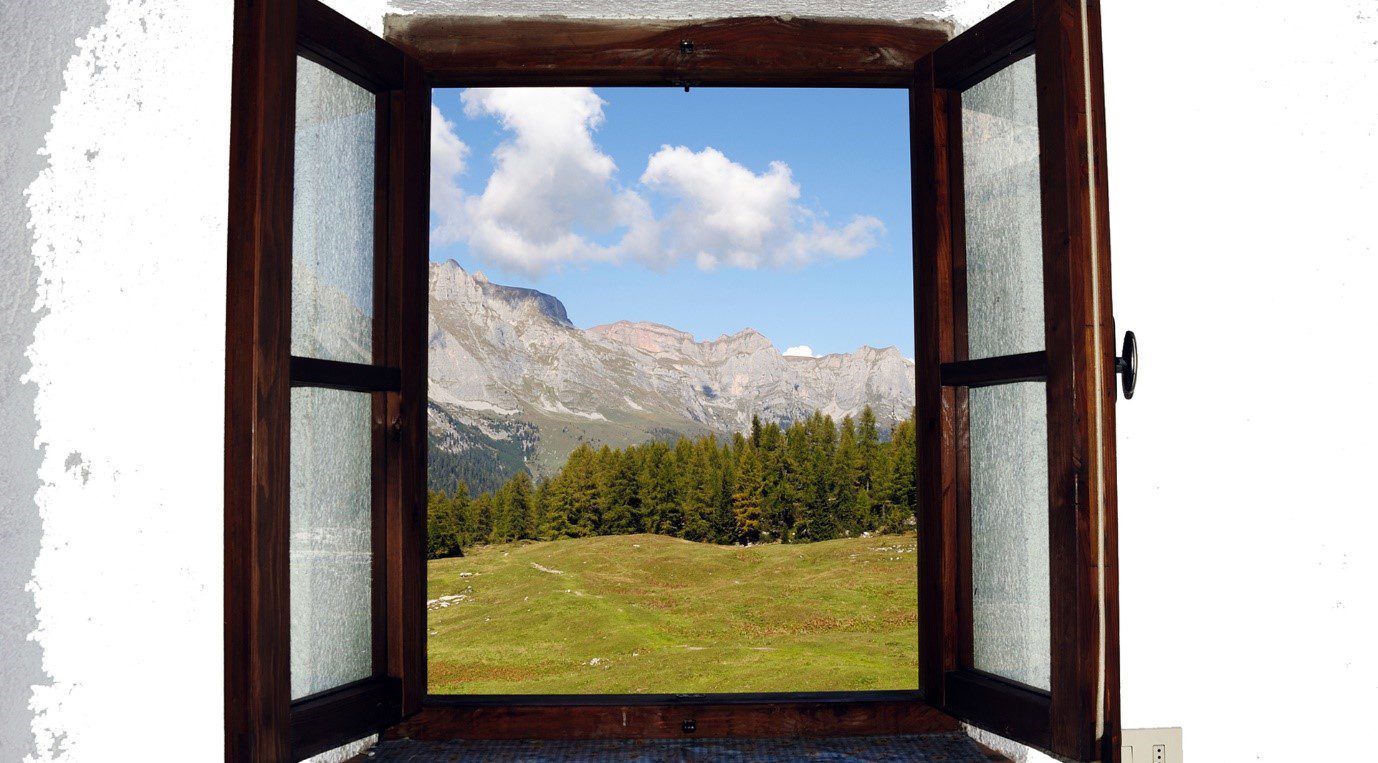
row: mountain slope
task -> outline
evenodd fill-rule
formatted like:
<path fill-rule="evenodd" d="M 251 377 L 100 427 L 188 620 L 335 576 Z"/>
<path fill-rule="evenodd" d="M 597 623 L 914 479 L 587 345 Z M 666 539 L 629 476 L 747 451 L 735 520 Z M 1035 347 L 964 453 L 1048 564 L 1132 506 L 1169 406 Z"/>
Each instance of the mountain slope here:
<path fill-rule="evenodd" d="M 820 410 L 839 419 L 871 405 L 883 427 L 906 417 L 914 402 L 914 366 L 893 347 L 813 358 L 783 356 L 766 337 L 751 329 L 707 341 L 697 341 L 689 334 L 659 324 L 624 321 L 583 330 L 573 326 L 560 300 L 537 291 L 493 284 L 480 273 L 470 274 L 453 261 L 431 265 L 429 347 L 433 440 L 437 427 L 446 429 L 452 445 L 463 446 L 455 420 L 483 431 L 489 446 L 517 435 L 516 422 L 534 427 L 537 437 L 528 454 L 528 465 L 538 474 L 552 471 L 581 442 L 619 446 L 660 438 L 745 431 L 753 414 L 785 424 Z"/>

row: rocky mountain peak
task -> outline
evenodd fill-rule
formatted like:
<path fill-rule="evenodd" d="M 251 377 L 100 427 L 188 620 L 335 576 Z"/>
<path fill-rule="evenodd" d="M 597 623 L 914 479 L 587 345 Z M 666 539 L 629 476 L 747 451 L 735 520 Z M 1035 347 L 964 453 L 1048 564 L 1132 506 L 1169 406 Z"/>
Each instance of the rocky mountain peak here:
<path fill-rule="evenodd" d="M 882 425 L 898 422 L 913 411 L 916 368 L 894 348 L 869 348 L 817 358 L 784 357 L 768 337 L 751 328 L 700 342 L 690 333 L 657 323 L 624 320 L 583 330 L 572 325 L 560 300 L 535 290 L 494 284 L 450 261 L 431 266 L 430 398 L 452 420 L 491 434 L 520 421 L 539 432 L 533 454 L 538 472 L 557 466 L 579 442 L 621 446 L 674 435 L 729 434 L 747 430 L 754 414 L 766 421 L 790 423 L 820 410 L 838 420 L 871 405 Z"/>
<path fill-rule="evenodd" d="M 431 297 L 433 302 L 440 300 L 465 309 L 500 303 L 515 311 L 529 309 L 563 326 L 572 327 L 563 303 L 555 297 L 533 289 L 494 284 L 480 271 L 470 274 L 453 259 L 442 262 L 431 263 Z"/>

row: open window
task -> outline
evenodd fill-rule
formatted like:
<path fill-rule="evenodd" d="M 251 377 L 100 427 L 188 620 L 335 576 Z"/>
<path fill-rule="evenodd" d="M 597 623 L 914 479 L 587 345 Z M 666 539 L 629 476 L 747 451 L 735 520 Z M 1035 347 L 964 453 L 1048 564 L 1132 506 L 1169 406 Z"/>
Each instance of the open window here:
<path fill-rule="evenodd" d="M 1115 363 L 1110 295 L 1099 27 L 1096 4 L 1071 0 L 1018 0 L 949 42 L 919 63 L 911 92 L 918 294 L 922 685 L 930 703 L 964 720 L 1033 746 L 1078 760 L 1115 760 L 1118 748 L 1114 445 Z"/>
<path fill-rule="evenodd" d="M 384 41 L 314 0 L 236 2 L 226 364 L 226 760 L 296 760 L 379 731 L 426 710 L 409 728 L 437 734 L 505 736 L 674 736 L 695 725 L 706 734 L 897 733 L 956 728 L 956 718 L 1073 760 L 1119 760 L 1113 351 L 1098 8 L 1095 0 L 1018 0 L 951 41 L 931 27 L 771 19 L 654 23 L 629 31 L 594 22 L 528 21 L 496 34 L 503 20 L 418 22 Z M 425 696 L 425 529 L 429 120 L 431 85 L 877 86 L 910 90 L 914 201 L 919 489 L 919 692 L 888 693 L 535 700 L 518 696 L 490 705 L 438 702 Z"/>
<path fill-rule="evenodd" d="M 227 320 L 226 581 L 227 760 L 297 760 L 380 730 L 417 709 L 424 692 L 424 597 L 420 569 L 425 458 L 414 433 L 424 433 L 425 311 L 429 90 L 420 67 L 398 50 L 315 0 L 279 0 L 243 5 L 237 11 L 230 224 L 230 290 Z"/>

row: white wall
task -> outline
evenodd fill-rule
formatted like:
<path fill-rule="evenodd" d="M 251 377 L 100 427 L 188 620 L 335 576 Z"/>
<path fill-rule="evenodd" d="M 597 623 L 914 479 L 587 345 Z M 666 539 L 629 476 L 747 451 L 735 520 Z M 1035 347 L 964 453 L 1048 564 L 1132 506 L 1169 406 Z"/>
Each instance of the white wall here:
<path fill-rule="evenodd" d="M 148 752 L 151 731 L 167 752 L 215 746 L 221 736 L 221 609 L 223 356 L 230 19 L 229 5 L 192 5 L 169 0 L 112 0 L 65 44 L 49 48 L 20 39 L 6 57 L 65 62 L 59 89 L 17 106 L 37 109 L 49 128 L 40 145 L 13 145 L 44 169 L 8 180 L 6 204 L 18 204 L 29 227 L 28 263 L 37 281 L 37 297 L 22 307 L 39 315 L 26 356 L 40 458 L 37 492 L 7 498 L 30 500 L 43 524 L 37 556 L 6 560 L 6 564 L 28 564 L 45 680 L 27 693 L 34 749 L 13 748 L 40 759 L 95 760 Z M 43 18 L 60 5 L 26 3 Z"/>
<path fill-rule="evenodd" d="M 1182 6 L 1104 0 L 1116 314 L 1143 342 L 1140 396 L 1119 407 L 1124 719 L 1126 726 L 1182 725 L 1193 760 L 1327 760 L 1352 755 L 1353 736 L 1333 731 L 1366 727 L 1378 702 L 1378 662 L 1369 643 L 1378 618 L 1375 499 L 1368 488 L 1378 407 L 1366 398 L 1373 319 L 1368 291 L 1378 272 L 1375 247 L 1378 10 L 1372 0 L 1217 2 Z M 0 411 L 6 424 L 0 486 L 5 514 L 0 539 L 0 643 L 24 658 L 0 667 L 0 759 L 174 759 L 190 748 L 217 759 L 221 718 L 223 313 L 231 3 L 166 0 L 6 1 L 3 55 L 0 92 L 7 107 L 0 195 L 4 274 L 0 287 Z M 785 12 L 906 18 L 937 9 L 969 24 L 997 3 L 979 0 L 862 3 L 819 0 L 581 1 L 571 5 L 481 0 L 398 0 L 411 9 L 428 2 L 462 14 L 562 9 L 585 16 L 690 16 Z M 382 0 L 342 0 L 334 5 L 376 30 Z M 150 707 L 161 714 L 155 731 L 145 721 Z"/>
<path fill-rule="evenodd" d="M 1354 731 L 1370 728 L 1378 700 L 1378 554 L 1378 501 L 1372 489 L 1378 407 L 1368 395 L 1378 362 L 1368 349 L 1378 325 L 1372 295 L 1378 280 L 1378 4 L 1368 1 L 1196 3 L 1179 16 L 1172 5 L 1109 1 L 1104 9 L 1115 311 L 1121 328 L 1135 329 L 1141 340 L 1143 378 L 1136 399 L 1118 406 L 1124 724 L 1128 726 L 1182 725 L 1193 761 L 1320 761 L 1362 757 Z"/>
<path fill-rule="evenodd" d="M 18 760 L 36 749 L 31 723 L 30 686 L 48 684 L 41 646 L 28 638 L 38 624 L 34 597 L 27 589 L 42 542 L 43 521 L 34 498 L 40 486 L 38 472 L 44 453 L 34 447 L 38 426 L 34 416 L 36 385 L 20 383 L 31 364 L 26 356 L 39 315 L 34 312 L 37 281 L 23 190 L 46 164 L 37 152 L 48 126 L 48 118 L 62 88 L 62 73 L 67 60 L 76 50 L 74 39 L 100 20 L 101 0 L 74 0 L 61 6 L 38 2 L 0 2 L 0 50 L 5 53 L 0 71 L 0 656 L 0 761 Z"/>

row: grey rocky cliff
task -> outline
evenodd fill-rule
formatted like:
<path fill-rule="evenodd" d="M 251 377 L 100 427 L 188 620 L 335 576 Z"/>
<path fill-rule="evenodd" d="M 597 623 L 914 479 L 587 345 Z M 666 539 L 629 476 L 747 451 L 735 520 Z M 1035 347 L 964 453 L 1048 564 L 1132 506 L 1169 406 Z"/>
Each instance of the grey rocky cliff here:
<path fill-rule="evenodd" d="M 533 424 L 541 431 L 541 456 L 552 466 L 581 441 L 617 446 L 675 434 L 729 433 L 747 430 L 753 413 L 767 421 L 790 422 L 820 410 L 836 418 L 856 414 L 869 403 L 883 425 L 905 418 L 914 404 L 915 368 L 897 349 L 864 347 L 852 353 L 811 358 L 783 356 L 766 337 L 752 329 L 702 342 L 683 331 L 652 323 L 621 321 L 584 330 L 572 325 L 560 300 L 537 291 L 498 285 L 451 262 L 432 264 L 430 274 L 429 372 L 431 402 L 472 422 L 495 418 L 516 418 Z"/>

